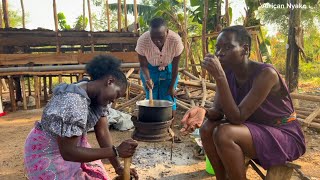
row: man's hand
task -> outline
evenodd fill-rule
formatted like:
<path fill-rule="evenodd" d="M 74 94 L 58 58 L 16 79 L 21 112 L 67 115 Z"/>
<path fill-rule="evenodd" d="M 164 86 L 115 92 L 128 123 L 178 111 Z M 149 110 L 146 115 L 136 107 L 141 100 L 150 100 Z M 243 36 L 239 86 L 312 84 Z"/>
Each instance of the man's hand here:
<path fill-rule="evenodd" d="M 206 112 L 207 111 L 203 108 L 199 107 L 193 107 L 189 110 L 188 110 L 181 121 L 181 122 L 184 126 L 180 131 L 181 133 L 185 135 L 192 132 L 197 128 L 199 128 L 202 124 L 204 120 Z"/>

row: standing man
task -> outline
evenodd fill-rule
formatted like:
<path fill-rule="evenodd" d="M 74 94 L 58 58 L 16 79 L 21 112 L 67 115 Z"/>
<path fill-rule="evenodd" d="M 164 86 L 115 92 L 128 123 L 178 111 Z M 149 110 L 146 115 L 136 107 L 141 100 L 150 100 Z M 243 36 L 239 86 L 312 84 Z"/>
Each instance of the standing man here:
<path fill-rule="evenodd" d="M 175 92 L 178 82 L 178 67 L 181 55 L 183 51 L 183 44 L 180 36 L 176 33 L 168 29 L 165 20 L 161 18 L 153 18 L 150 23 L 150 30 L 141 35 L 137 43 L 136 49 L 135 49 L 138 54 L 141 69 L 140 73 L 141 79 L 143 83 L 146 94 L 146 98 L 149 99 L 149 89 L 151 89 L 153 93 L 153 98 L 159 100 L 168 100 L 174 103 L 172 108 L 173 112 L 173 116 L 175 116 L 176 106 Z"/>

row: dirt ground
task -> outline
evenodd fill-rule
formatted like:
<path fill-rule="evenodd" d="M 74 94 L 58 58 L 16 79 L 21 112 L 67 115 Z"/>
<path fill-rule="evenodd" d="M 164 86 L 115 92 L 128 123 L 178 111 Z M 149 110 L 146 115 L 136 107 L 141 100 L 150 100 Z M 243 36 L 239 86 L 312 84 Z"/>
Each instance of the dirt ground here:
<path fill-rule="evenodd" d="M 183 137 L 183 143 L 178 143 L 174 144 L 173 153 L 173 161 L 170 160 L 170 142 L 156 143 L 151 143 L 139 142 L 139 147 L 133 159 L 132 166 L 133 167 L 137 168 L 141 179 L 151 180 L 154 179 L 204 179 L 204 180 L 215 179 L 214 177 L 206 173 L 205 168 L 205 161 L 194 158 L 192 149 L 194 149 L 195 143 L 191 137 Z M 28 111 L 19 110 L 18 112 L 12 113 L 0 118 L 0 175 L 0 179 L 26 179 L 24 172 L 23 157 L 24 142 L 35 121 L 40 119 L 42 111 L 42 109 Z M 308 149 L 305 155 L 295 162 L 296 163 L 302 166 L 302 172 L 313 180 L 320 179 L 320 138 L 318 133 L 312 130 L 308 130 L 305 132 Z M 111 132 L 115 144 L 117 145 L 123 140 L 130 137 L 132 133 L 132 131 L 121 132 L 113 130 Z M 106 159 L 104 163 L 107 170 L 112 178 L 116 175 Z M 93 147 L 97 147 L 98 145 L 93 133 L 89 133 L 89 141 Z M 258 175 L 251 169 L 248 170 L 248 179 L 259 179 Z M 181 117 L 184 112 L 178 111 L 178 117 Z M 174 130 L 177 132 L 180 126 L 176 125 Z M 296 173 L 291 179 L 298 179 Z"/>

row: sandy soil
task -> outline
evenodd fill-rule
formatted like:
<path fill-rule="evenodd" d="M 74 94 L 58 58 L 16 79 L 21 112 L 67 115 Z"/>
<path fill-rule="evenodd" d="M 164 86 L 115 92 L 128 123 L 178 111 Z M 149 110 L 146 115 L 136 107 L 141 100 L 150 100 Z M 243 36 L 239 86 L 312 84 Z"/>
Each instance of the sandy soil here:
<path fill-rule="evenodd" d="M 194 148 L 195 144 L 192 138 L 188 137 L 183 137 L 183 143 L 174 144 L 173 157 L 172 162 L 170 159 L 170 142 L 156 143 L 151 143 L 139 142 L 139 147 L 136 154 L 133 158 L 132 166 L 137 168 L 140 175 L 141 179 L 150 179 L 203 179 L 207 180 L 215 178 L 205 172 L 205 161 L 194 158 L 192 151 Z M 23 159 L 23 154 L 24 142 L 35 121 L 40 119 L 41 115 L 42 109 L 28 111 L 19 110 L 18 112 L 12 113 L 0 118 L 0 175 L 0 179 L 26 179 L 24 172 Z M 305 155 L 295 162 L 302 166 L 303 173 L 313 179 L 320 179 L 320 138 L 318 133 L 312 130 L 305 131 L 308 148 L 307 152 Z M 118 144 L 123 140 L 130 137 L 132 132 L 130 131 L 122 132 L 111 130 L 115 145 Z M 104 163 L 111 177 L 115 177 L 115 173 L 106 159 Z M 248 179 L 259 179 L 258 175 L 251 169 L 248 170 Z M 93 147 L 98 147 L 93 133 L 89 133 L 89 141 Z M 291 179 L 298 179 L 296 173 Z M 177 125 L 174 131 L 178 131 L 179 127 Z M 183 112 L 178 112 L 179 116 L 181 117 Z"/>

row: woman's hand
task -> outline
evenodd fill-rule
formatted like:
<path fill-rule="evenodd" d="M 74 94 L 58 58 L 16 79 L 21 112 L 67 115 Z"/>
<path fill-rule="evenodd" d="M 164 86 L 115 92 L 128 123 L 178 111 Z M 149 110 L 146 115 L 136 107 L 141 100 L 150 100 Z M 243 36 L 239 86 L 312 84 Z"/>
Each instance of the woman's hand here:
<path fill-rule="evenodd" d="M 154 85 L 153 81 L 151 80 L 153 79 L 148 79 L 150 80 L 146 80 L 146 87 L 149 89 L 153 89 Z"/>
<path fill-rule="evenodd" d="M 130 175 L 134 177 L 135 180 L 138 180 L 139 178 L 138 174 L 135 168 L 130 168 Z M 123 176 L 124 172 L 124 169 L 121 165 L 120 167 L 116 169 L 116 173 L 120 176 Z"/>
<path fill-rule="evenodd" d="M 167 94 L 171 96 L 172 98 L 173 99 L 176 95 L 176 89 L 175 91 L 174 87 L 169 87 L 169 90 L 168 88 Z"/>
<path fill-rule="evenodd" d="M 128 139 L 128 140 L 123 141 L 117 148 L 118 153 L 121 158 L 125 158 L 132 157 L 135 152 L 136 148 L 138 145 L 137 141 L 136 141 L 132 139 Z"/>
<path fill-rule="evenodd" d="M 215 79 L 220 77 L 224 77 L 225 75 L 224 71 L 219 60 L 216 56 L 211 54 L 207 54 L 205 57 L 203 62 L 202 63 L 202 67 L 206 69 Z"/>
<path fill-rule="evenodd" d="M 180 131 L 181 133 L 185 135 L 192 132 L 197 128 L 199 128 L 202 124 L 204 120 L 206 112 L 207 111 L 203 108 L 199 107 L 194 107 L 189 110 L 188 110 L 181 121 L 181 122 L 184 126 Z"/>

